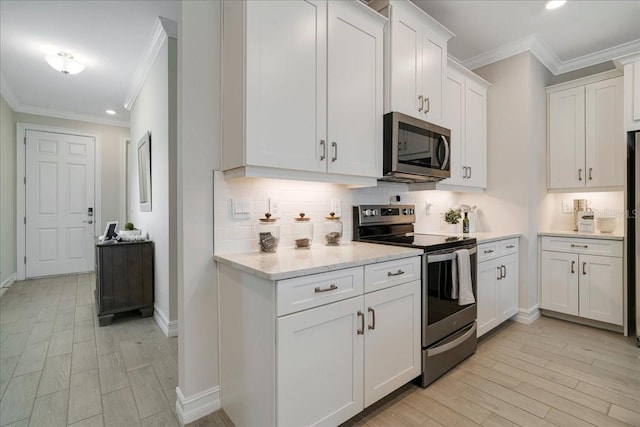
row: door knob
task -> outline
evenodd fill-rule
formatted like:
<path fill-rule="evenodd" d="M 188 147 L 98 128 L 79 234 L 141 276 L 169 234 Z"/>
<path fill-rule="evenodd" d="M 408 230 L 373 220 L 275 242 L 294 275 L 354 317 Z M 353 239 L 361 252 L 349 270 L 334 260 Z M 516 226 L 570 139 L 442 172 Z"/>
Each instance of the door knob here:
<path fill-rule="evenodd" d="M 89 224 L 91 224 L 93 223 L 93 220 L 88 220 L 86 221 L 82 221 Z"/>

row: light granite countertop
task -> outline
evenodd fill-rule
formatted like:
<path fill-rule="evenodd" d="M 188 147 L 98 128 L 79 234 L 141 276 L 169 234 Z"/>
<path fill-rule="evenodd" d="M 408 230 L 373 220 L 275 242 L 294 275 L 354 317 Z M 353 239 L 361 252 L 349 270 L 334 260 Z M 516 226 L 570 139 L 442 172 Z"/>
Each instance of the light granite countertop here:
<path fill-rule="evenodd" d="M 405 258 L 422 254 L 423 250 L 403 247 L 355 242 L 348 242 L 338 246 L 313 245 L 310 249 L 279 248 L 276 253 L 266 253 L 256 252 L 233 254 L 215 254 L 214 258 L 217 262 L 226 264 L 259 277 L 273 281 L 353 267 L 380 262 Z"/>
<path fill-rule="evenodd" d="M 455 236 L 476 238 L 478 244 L 487 243 L 495 241 L 507 239 L 512 238 L 517 238 L 521 237 L 521 234 L 517 233 L 486 232 L 473 232 L 471 233 L 456 233 L 451 235 Z"/>
<path fill-rule="evenodd" d="M 539 236 L 560 237 L 568 237 L 579 238 L 596 239 L 613 240 L 617 240 L 621 241 L 624 240 L 624 235 L 622 232 L 604 233 L 597 231 L 593 233 L 588 233 L 573 231 L 539 231 L 538 234 Z"/>

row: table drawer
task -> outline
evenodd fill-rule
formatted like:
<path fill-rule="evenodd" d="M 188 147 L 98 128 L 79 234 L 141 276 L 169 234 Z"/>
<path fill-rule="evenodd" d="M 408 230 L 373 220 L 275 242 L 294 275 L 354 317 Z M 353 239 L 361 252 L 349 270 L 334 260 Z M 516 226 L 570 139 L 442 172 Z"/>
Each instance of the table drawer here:
<path fill-rule="evenodd" d="M 600 239 L 555 237 L 543 236 L 541 246 L 542 250 L 580 254 L 599 255 L 605 256 L 622 257 L 623 253 L 623 242 L 621 241 Z"/>
<path fill-rule="evenodd" d="M 277 315 L 280 316 L 356 296 L 363 294 L 364 274 L 363 266 L 346 269 L 282 280 L 277 282 Z"/>
<path fill-rule="evenodd" d="M 365 292 L 369 292 L 386 288 L 408 282 L 421 279 L 421 256 L 370 264 L 365 266 Z"/>

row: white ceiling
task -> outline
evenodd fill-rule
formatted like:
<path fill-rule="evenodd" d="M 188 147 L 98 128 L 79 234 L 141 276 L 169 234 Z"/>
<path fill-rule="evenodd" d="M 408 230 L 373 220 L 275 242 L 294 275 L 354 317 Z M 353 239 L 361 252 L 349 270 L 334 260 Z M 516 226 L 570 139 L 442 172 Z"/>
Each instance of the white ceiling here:
<path fill-rule="evenodd" d="M 123 105 L 148 47 L 158 15 L 177 22 L 179 0 L 107 1 L 56 1 L 0 0 L 0 91 L 15 111 L 26 112 L 128 126 L 129 114 Z M 450 1 L 413 0 L 424 10 L 457 35 L 449 44 L 449 53 L 472 69 L 527 49 L 531 50 L 556 74 L 602 62 L 624 53 L 640 50 L 640 1 L 625 1 L 569 0 L 566 5 L 555 11 L 544 10 L 544 1 L 516 1 L 500 0 Z M 86 64 L 86 70 L 75 76 L 63 75 L 50 68 L 44 60 L 44 54 L 67 51 Z M 116 110 L 116 116 L 106 116 L 105 109 Z"/>

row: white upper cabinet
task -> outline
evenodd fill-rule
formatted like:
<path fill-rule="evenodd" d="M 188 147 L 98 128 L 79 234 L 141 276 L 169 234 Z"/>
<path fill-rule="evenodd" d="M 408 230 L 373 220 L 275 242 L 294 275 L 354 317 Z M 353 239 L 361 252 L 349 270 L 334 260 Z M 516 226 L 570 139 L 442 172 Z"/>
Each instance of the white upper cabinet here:
<path fill-rule="evenodd" d="M 619 188 L 624 185 L 625 141 L 623 126 L 623 86 L 622 77 L 611 77 L 612 72 L 547 88 L 548 98 L 548 188 L 552 190 L 591 189 L 602 189 Z"/>
<path fill-rule="evenodd" d="M 437 184 L 436 188 L 446 190 L 452 186 L 481 189 L 485 189 L 487 184 L 486 163 L 487 127 L 487 94 L 490 84 L 455 62 L 449 61 L 444 96 L 443 125 L 451 129 L 451 177 Z"/>
<path fill-rule="evenodd" d="M 396 111 L 437 124 L 441 124 L 443 110 L 444 92 L 447 64 L 447 41 L 455 35 L 448 30 L 412 3 L 404 0 L 375 0 L 370 3 L 370 7 L 374 8 L 389 18 L 389 24 L 385 30 L 385 112 Z"/>
<path fill-rule="evenodd" d="M 640 130 L 640 53 L 636 53 L 616 60 L 616 64 L 624 68 L 624 126 L 626 131 L 631 131 Z"/>
<path fill-rule="evenodd" d="M 383 30 L 386 19 L 358 1 L 337 2 L 292 0 L 288 1 L 225 1 L 223 8 L 224 37 L 223 46 L 223 118 L 222 165 L 226 177 L 259 176 L 375 185 L 375 178 L 382 175 L 383 55 Z"/>

